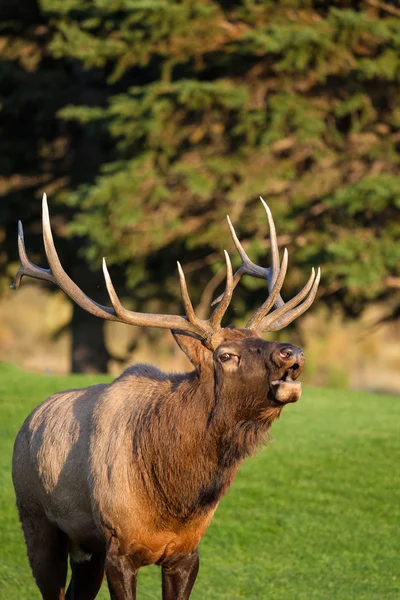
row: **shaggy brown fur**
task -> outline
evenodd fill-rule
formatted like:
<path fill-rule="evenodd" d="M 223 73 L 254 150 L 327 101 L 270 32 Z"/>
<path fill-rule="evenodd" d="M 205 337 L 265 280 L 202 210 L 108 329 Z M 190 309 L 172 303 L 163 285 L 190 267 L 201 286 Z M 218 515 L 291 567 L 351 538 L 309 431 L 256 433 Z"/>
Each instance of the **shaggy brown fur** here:
<path fill-rule="evenodd" d="M 228 329 L 219 330 L 206 345 L 194 336 L 175 332 L 175 338 L 196 369 L 186 374 L 168 375 L 149 365 L 137 365 L 129 368 L 110 385 L 99 385 L 80 390 L 70 390 L 51 396 L 29 416 L 18 435 L 15 445 L 13 475 L 18 507 L 26 539 L 29 557 L 35 578 L 45 600 L 63 600 L 64 594 L 67 553 L 71 556 L 73 576 L 67 598 L 88 600 L 95 598 L 106 568 L 111 597 L 118 600 L 135 598 L 137 568 L 154 562 L 163 566 L 163 600 L 188 599 L 198 570 L 197 547 L 209 524 L 220 499 L 231 484 L 243 459 L 254 451 L 265 439 L 271 424 L 281 413 L 284 402 L 296 401 L 300 395 L 300 385 L 291 383 L 302 370 L 304 362 L 301 350 L 291 345 L 264 341 L 248 330 Z"/>

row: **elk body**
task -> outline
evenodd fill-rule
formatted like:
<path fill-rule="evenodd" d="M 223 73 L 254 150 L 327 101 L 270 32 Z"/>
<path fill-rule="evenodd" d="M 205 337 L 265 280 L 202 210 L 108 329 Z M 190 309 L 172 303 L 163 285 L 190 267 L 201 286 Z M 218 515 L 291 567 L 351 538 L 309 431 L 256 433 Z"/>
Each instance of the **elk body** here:
<path fill-rule="evenodd" d="M 90 600 L 95 598 L 106 573 L 111 599 L 132 600 L 136 597 L 136 578 L 139 567 L 156 563 L 162 567 L 162 600 L 185 600 L 189 598 L 198 570 L 198 545 L 210 522 L 220 499 L 231 484 L 241 463 L 265 438 L 272 423 L 280 414 L 285 403 L 298 401 L 302 385 L 296 381 L 305 363 L 301 349 L 289 344 L 265 341 L 258 336 L 261 332 L 281 329 L 309 307 L 316 294 L 319 278 L 313 272 L 307 284 L 297 296 L 285 304 L 279 294 L 287 268 L 287 252 L 280 263 L 273 220 L 266 204 L 271 236 L 272 268 L 261 268 L 250 261 L 229 222 L 234 241 L 242 258 L 242 265 L 233 277 L 228 254 L 226 288 L 209 321 L 200 320 L 195 314 L 188 295 L 182 270 L 178 264 L 186 317 L 135 313 L 122 308 L 104 263 L 104 274 L 113 308 L 102 306 L 89 299 L 69 278 L 62 268 L 54 248 L 45 197 L 43 215 L 44 241 L 50 269 L 42 269 L 32 264 L 26 255 L 21 224 L 19 228 L 19 246 L 22 265 L 13 284 L 17 288 L 23 275 L 56 282 L 79 306 L 100 317 L 137 325 L 170 328 L 176 341 L 194 365 L 194 371 L 183 374 L 166 374 L 150 365 L 136 365 L 129 368 L 111 384 L 57 393 L 38 406 L 24 423 L 16 439 L 13 462 L 13 476 L 18 508 L 33 573 L 44 600 Z M 244 329 L 221 327 L 221 320 L 242 273 L 268 279 L 269 296 Z M 68 555 L 71 563 L 71 582 L 65 595 Z"/>

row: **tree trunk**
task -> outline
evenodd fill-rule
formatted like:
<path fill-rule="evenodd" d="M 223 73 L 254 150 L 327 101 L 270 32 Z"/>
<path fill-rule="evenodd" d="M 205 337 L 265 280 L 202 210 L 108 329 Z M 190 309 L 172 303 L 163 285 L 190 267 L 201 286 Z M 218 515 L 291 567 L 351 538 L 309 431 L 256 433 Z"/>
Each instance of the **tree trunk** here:
<path fill-rule="evenodd" d="M 105 321 L 88 313 L 73 303 L 73 314 L 70 326 L 72 335 L 71 344 L 71 373 L 107 373 L 109 354 L 105 344 L 104 332 L 105 328 Z M 98 283 L 99 276 L 93 273 L 86 268 L 79 267 L 75 267 L 72 274 L 72 278 L 79 287 L 84 288 L 85 292 L 92 298 L 101 303 L 105 301 L 104 294 L 99 290 Z"/>
<path fill-rule="evenodd" d="M 74 304 L 72 321 L 71 322 L 72 335 L 71 350 L 71 373 L 107 373 L 109 355 L 104 340 L 104 330 L 105 322 L 87 313 Z"/>

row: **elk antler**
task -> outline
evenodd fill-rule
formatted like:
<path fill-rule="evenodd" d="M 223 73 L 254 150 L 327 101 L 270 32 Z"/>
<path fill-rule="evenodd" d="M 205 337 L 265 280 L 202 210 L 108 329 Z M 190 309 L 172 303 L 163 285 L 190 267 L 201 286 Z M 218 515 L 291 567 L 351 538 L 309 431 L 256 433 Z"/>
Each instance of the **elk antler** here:
<path fill-rule="evenodd" d="M 103 262 L 103 272 L 108 293 L 112 304 L 112 308 L 99 304 L 87 296 L 72 280 L 63 269 L 55 248 L 51 229 L 46 194 L 43 194 L 43 235 L 46 255 L 49 263 L 49 269 L 44 269 L 33 264 L 28 258 L 26 253 L 22 223 L 18 222 L 18 245 L 21 264 L 11 287 L 15 289 L 19 287 L 23 276 L 29 276 L 34 278 L 53 282 L 57 285 L 77 304 L 89 313 L 104 319 L 140 326 L 150 326 L 184 331 L 194 334 L 207 341 L 215 331 L 221 328 L 221 321 L 231 299 L 234 287 L 231 262 L 228 254 L 225 250 L 226 267 L 227 272 L 225 292 L 222 297 L 221 303 L 214 311 L 209 320 L 204 320 L 197 318 L 188 294 L 185 278 L 181 267 L 178 262 L 181 291 L 186 316 L 141 313 L 128 310 L 123 307 L 115 291 L 104 258 Z"/>
<path fill-rule="evenodd" d="M 271 267 L 266 268 L 255 264 L 248 257 L 237 236 L 229 217 L 227 217 L 233 240 L 242 260 L 242 264 L 233 276 L 233 288 L 239 283 L 241 276 L 245 274 L 262 279 L 266 279 L 268 283 L 269 295 L 267 299 L 246 324 L 246 329 L 254 330 L 258 332 L 277 331 L 289 324 L 308 309 L 314 300 L 316 295 L 320 279 L 320 271 L 319 267 L 316 275 L 313 267 L 309 280 L 303 288 L 296 296 L 286 303 L 281 299 L 280 292 L 283 284 L 287 269 L 288 256 L 285 248 L 281 266 L 279 258 L 279 252 L 274 221 L 270 209 L 261 197 L 259 197 L 266 211 L 269 224 L 272 261 Z M 220 295 L 212 304 L 219 303 L 224 296 Z M 276 309 L 268 315 L 273 305 Z"/>

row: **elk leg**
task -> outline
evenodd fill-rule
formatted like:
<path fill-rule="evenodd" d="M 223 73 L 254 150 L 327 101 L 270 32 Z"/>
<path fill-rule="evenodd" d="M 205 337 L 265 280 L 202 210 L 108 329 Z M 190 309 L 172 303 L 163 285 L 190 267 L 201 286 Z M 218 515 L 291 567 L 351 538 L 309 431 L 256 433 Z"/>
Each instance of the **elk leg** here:
<path fill-rule="evenodd" d="M 68 540 L 66 534 L 52 524 L 42 515 L 33 514 L 18 506 L 19 514 L 26 542 L 28 557 L 34 577 L 44 600 L 64 600 L 65 585 L 67 574 Z"/>
<path fill-rule="evenodd" d="M 110 593 L 111 600 L 136 600 L 137 569 L 133 567 L 129 556 L 122 556 L 118 557 L 114 557 L 107 561 L 106 573 L 107 577 L 107 581 Z"/>
<path fill-rule="evenodd" d="M 105 563 L 105 554 L 93 554 L 89 560 L 78 562 L 71 557 L 70 563 L 72 572 L 71 581 L 66 594 L 66 600 L 94 600 L 101 586 L 104 577 Z"/>
<path fill-rule="evenodd" d="M 130 555 L 123 554 L 119 554 L 119 544 L 116 538 L 112 537 L 108 548 L 106 564 L 106 574 L 111 600 L 136 600 L 136 589 L 138 568 L 135 564 L 135 557 Z"/>
<path fill-rule="evenodd" d="M 162 600 L 188 600 L 197 576 L 199 568 L 199 556 L 198 549 L 196 549 L 180 560 L 164 564 L 162 568 Z"/>

